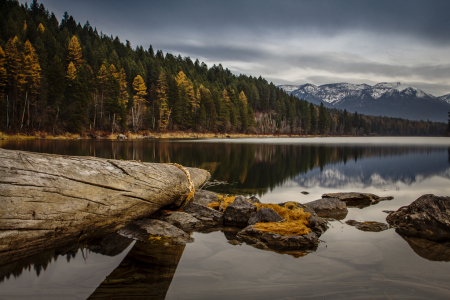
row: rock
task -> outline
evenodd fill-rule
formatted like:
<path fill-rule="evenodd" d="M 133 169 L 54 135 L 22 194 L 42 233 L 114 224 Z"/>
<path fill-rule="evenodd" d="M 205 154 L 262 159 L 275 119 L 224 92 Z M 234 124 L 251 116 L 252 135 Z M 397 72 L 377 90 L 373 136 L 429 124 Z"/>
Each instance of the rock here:
<path fill-rule="evenodd" d="M 257 223 L 268 222 L 283 222 L 284 220 L 279 214 L 272 209 L 270 208 L 264 208 L 264 207 L 259 210 L 251 214 L 251 215 L 248 221 L 248 225 L 253 225 Z"/>
<path fill-rule="evenodd" d="M 166 222 L 160 220 L 150 219 L 143 219 L 134 222 L 120 229 L 118 232 L 122 236 L 140 241 L 146 242 L 154 240 L 157 241 L 164 241 L 173 244 L 178 245 L 182 245 L 193 241 L 189 234 L 178 228 Z"/>
<path fill-rule="evenodd" d="M 225 225 L 246 226 L 251 214 L 256 211 L 257 207 L 248 202 L 246 198 L 242 196 L 238 196 L 234 201 L 234 202 L 227 206 L 224 212 L 224 221 Z"/>
<path fill-rule="evenodd" d="M 353 207 L 362 208 L 377 204 L 381 201 L 388 200 L 392 200 L 394 197 L 387 197 L 381 198 L 378 196 L 373 194 L 367 193 L 347 192 L 342 193 L 333 193 L 323 194 L 321 198 L 334 198 L 345 202 L 348 207 Z"/>
<path fill-rule="evenodd" d="M 306 206 L 314 210 L 317 214 L 319 216 L 323 218 L 332 218 L 340 220 L 345 218 L 348 214 L 348 210 L 345 202 L 335 198 L 324 198 L 317 200 L 313 201 L 303 204 Z"/>
<path fill-rule="evenodd" d="M 324 219 L 318 216 L 313 209 L 300 203 L 292 201 L 288 203 L 294 203 L 296 207 L 302 208 L 305 212 L 310 214 L 309 223 L 309 225 L 312 231 L 316 233 L 319 238 L 328 228 L 327 221 Z M 284 206 L 287 202 L 283 203 L 279 203 L 280 206 Z"/>
<path fill-rule="evenodd" d="M 383 231 L 389 229 L 389 227 L 387 224 L 378 222 L 370 221 L 360 222 L 353 220 L 349 220 L 345 222 L 345 223 L 358 229 L 362 231 L 378 232 Z"/>
<path fill-rule="evenodd" d="M 267 247 L 274 250 L 301 250 L 303 249 L 316 250 L 318 245 L 318 237 L 316 233 L 312 232 L 306 235 L 282 235 L 258 230 L 254 228 L 254 225 L 249 225 L 242 230 L 238 233 L 238 237 L 244 241 L 248 244 L 253 245 L 257 244 L 262 248 Z"/>
<path fill-rule="evenodd" d="M 161 220 L 166 222 L 179 228 L 186 231 L 190 231 L 196 228 L 202 227 L 203 226 L 201 221 L 194 217 L 190 214 L 185 212 L 171 212 L 168 214 L 164 215 L 161 219 Z"/>
<path fill-rule="evenodd" d="M 396 211 L 388 210 L 382 210 L 382 212 L 389 214 L 393 213 L 394 212 Z"/>
<path fill-rule="evenodd" d="M 306 191 L 305 191 L 300 192 L 304 195 L 308 195 L 310 193 Z"/>
<path fill-rule="evenodd" d="M 157 136 L 149 135 L 147 136 L 142 137 L 145 139 L 155 139 L 156 137 Z"/>
<path fill-rule="evenodd" d="M 217 211 L 206 206 L 201 205 L 196 203 L 189 203 L 183 210 L 183 212 L 190 214 L 194 217 L 201 221 L 204 225 L 222 225 L 224 221 L 224 215 L 221 213 Z"/>
<path fill-rule="evenodd" d="M 193 202 L 198 204 L 206 206 L 211 203 L 218 202 L 219 202 L 219 197 L 214 193 L 209 191 L 203 190 L 199 190 L 195 193 Z"/>
<path fill-rule="evenodd" d="M 114 232 L 133 221 L 152 214 L 164 206 L 180 206 L 189 194 L 189 186 L 186 174 L 176 166 L 165 164 L 145 163 L 88 157 L 76 157 L 26 152 L 0 149 L 0 264 L 45 250 L 48 247 L 57 247 L 71 241 L 82 241 L 103 231 Z M 196 188 L 200 187 L 211 175 L 206 171 L 187 167 Z"/>
<path fill-rule="evenodd" d="M 121 235 L 117 233 L 113 233 L 95 240 L 89 241 L 88 245 L 88 249 L 93 252 L 108 256 L 114 256 L 118 255 L 124 251 L 124 250 L 134 241 Z"/>
<path fill-rule="evenodd" d="M 450 240 L 450 197 L 441 197 L 429 194 L 420 197 L 408 206 L 404 206 L 400 208 L 395 212 L 388 215 L 386 219 L 391 226 L 396 228 L 398 232 L 410 237 L 417 237 L 437 242 L 441 242 Z"/>
<path fill-rule="evenodd" d="M 252 196 L 246 200 L 249 202 L 254 204 L 258 203 L 256 204 L 261 204 L 260 200 L 256 197 L 254 196 Z"/>
<path fill-rule="evenodd" d="M 118 136 L 117 134 L 117 139 L 127 139 L 127 136 L 123 134 L 119 134 Z"/>

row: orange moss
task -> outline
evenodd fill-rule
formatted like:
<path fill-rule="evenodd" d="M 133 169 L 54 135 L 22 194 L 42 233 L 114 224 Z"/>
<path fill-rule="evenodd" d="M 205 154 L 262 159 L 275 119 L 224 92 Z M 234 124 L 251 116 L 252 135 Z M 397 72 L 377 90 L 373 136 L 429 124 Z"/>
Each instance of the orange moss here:
<path fill-rule="evenodd" d="M 273 222 L 265 223 L 257 223 L 253 227 L 261 231 L 276 233 L 283 235 L 301 235 L 308 234 L 312 231 L 309 227 L 309 222 L 310 214 L 303 211 L 303 209 L 299 208 L 293 202 L 288 202 L 283 207 L 276 204 L 266 204 L 264 203 L 260 204 L 256 203 L 254 204 L 257 208 L 259 210 L 264 207 L 266 208 L 270 208 L 277 212 L 285 221 L 280 223 Z"/>

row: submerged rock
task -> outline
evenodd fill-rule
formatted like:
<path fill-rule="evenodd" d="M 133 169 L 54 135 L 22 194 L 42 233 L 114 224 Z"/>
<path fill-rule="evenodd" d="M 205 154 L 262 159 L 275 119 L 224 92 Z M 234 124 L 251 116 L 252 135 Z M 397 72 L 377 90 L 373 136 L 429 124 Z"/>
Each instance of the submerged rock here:
<path fill-rule="evenodd" d="M 315 250 L 318 245 L 318 237 L 316 233 L 312 232 L 306 235 L 282 235 L 269 232 L 261 231 L 255 228 L 254 229 L 254 225 L 249 225 L 238 233 L 238 237 L 247 243 L 253 246 L 258 245 L 257 249 L 258 248 L 263 249 L 267 247 L 274 250 L 303 250 L 301 249 Z"/>
<path fill-rule="evenodd" d="M 227 206 L 224 212 L 224 221 L 226 225 L 243 226 L 247 225 L 247 223 L 252 213 L 256 211 L 256 206 L 248 202 L 246 198 L 242 196 L 238 196 L 234 201 L 234 202 Z"/>
<path fill-rule="evenodd" d="M 193 202 L 201 205 L 206 206 L 211 203 L 218 202 L 219 202 L 219 199 L 218 195 L 212 192 L 204 190 L 197 190 L 194 196 Z"/>
<path fill-rule="evenodd" d="M 194 241 L 187 233 L 180 229 L 166 222 L 160 220 L 150 219 L 143 219 L 134 222 L 124 227 L 117 232 L 124 237 L 146 242 L 154 240 L 158 241 L 163 240 L 171 244 L 175 244 L 182 245 Z"/>
<path fill-rule="evenodd" d="M 372 221 L 359 222 L 354 220 L 349 220 L 345 222 L 348 225 L 353 226 L 358 229 L 362 231 L 378 232 L 383 231 L 389 229 L 389 227 L 387 224 L 378 222 Z"/>
<path fill-rule="evenodd" d="M 310 193 L 306 191 L 305 191 L 300 192 L 304 195 L 308 195 Z"/>
<path fill-rule="evenodd" d="M 171 213 L 164 215 L 161 219 L 161 220 L 173 225 L 186 231 L 189 231 L 203 226 L 201 221 L 194 217 L 190 214 L 185 212 L 171 212 Z"/>
<path fill-rule="evenodd" d="M 313 201 L 303 204 L 306 206 L 314 210 L 317 214 L 319 216 L 323 218 L 332 218 L 340 220 L 346 218 L 348 211 L 346 203 L 336 198 L 324 198 L 317 200 Z"/>
<path fill-rule="evenodd" d="M 397 231 L 407 236 L 421 238 L 439 242 L 450 240 L 450 197 L 441 197 L 429 194 L 420 197 L 408 206 L 403 206 L 396 211 L 388 215 L 386 219 L 390 225 L 397 228 Z"/>
<path fill-rule="evenodd" d="M 344 192 L 342 193 L 333 193 L 323 194 L 321 198 L 332 198 L 337 199 L 346 203 L 347 207 L 353 207 L 362 208 L 379 203 L 380 201 L 391 200 L 394 198 L 392 197 L 380 197 L 376 195 L 368 193 L 348 192 Z"/>
<path fill-rule="evenodd" d="M 250 219 L 249 217 L 248 223 L 249 225 L 253 225 L 257 223 L 268 222 L 281 222 L 285 220 L 276 212 L 273 209 L 264 207 L 259 210 L 251 214 Z"/>
<path fill-rule="evenodd" d="M 224 215 L 221 213 L 211 208 L 195 203 L 189 203 L 183 210 L 183 212 L 185 212 L 191 215 L 199 220 L 205 225 L 210 225 L 223 224 L 224 219 Z"/>

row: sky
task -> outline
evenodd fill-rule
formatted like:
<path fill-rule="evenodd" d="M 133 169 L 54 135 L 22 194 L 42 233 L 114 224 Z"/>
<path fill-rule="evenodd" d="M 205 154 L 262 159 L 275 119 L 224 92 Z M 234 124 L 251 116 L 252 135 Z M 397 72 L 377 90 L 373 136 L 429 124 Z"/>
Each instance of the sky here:
<path fill-rule="evenodd" d="M 146 50 L 151 43 L 154 49 L 203 61 L 210 67 L 220 63 L 237 75 L 261 76 L 277 85 L 284 84 L 302 84 L 309 83 L 317 85 L 341 82 L 375 84 L 381 82 L 399 82 L 419 88 L 438 97 L 450 93 L 450 2 L 446 0 L 297 0 L 188 0 L 153 1 L 145 0 L 118 1 L 114 0 L 41 0 L 45 7 L 61 20 L 65 10 L 83 25 L 89 20 L 90 24 L 107 35 L 118 36 L 122 42 L 129 40 L 133 46 L 142 45 Z"/>

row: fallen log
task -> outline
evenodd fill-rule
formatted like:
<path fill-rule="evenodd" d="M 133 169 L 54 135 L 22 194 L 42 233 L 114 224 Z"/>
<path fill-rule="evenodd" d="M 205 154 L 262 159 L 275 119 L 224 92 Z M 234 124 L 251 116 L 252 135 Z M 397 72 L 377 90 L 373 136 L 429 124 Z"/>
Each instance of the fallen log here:
<path fill-rule="evenodd" d="M 0 149 L 0 264 L 39 252 L 44 249 L 75 239 L 80 240 L 96 232 L 117 230 L 134 220 L 147 216 L 168 205 L 181 206 L 191 192 L 188 179 L 189 174 L 193 184 L 197 189 L 210 178 L 208 171 L 187 167 L 188 174 L 178 167 L 170 164 L 146 163 L 86 157 L 76 157 L 25 152 Z"/>

